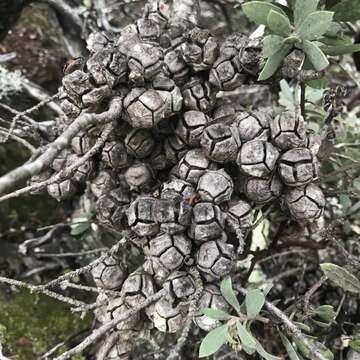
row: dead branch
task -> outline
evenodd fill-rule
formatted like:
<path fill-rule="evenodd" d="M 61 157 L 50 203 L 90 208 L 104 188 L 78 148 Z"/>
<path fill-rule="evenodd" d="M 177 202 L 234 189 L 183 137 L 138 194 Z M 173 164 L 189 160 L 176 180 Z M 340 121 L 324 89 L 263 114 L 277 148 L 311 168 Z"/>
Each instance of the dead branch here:
<path fill-rule="evenodd" d="M 5 143 L 12 134 L 16 126 L 16 124 L 19 118 L 20 118 L 24 115 L 28 115 L 36 111 L 45 105 L 57 98 L 59 94 L 57 92 L 56 94 L 52 96 L 49 98 L 45 99 L 34 106 L 24 111 L 17 114 L 12 120 L 9 131 L 8 132 L 4 139 L 1 139 L 1 142 Z M 38 124 L 35 122 L 31 123 L 34 124 Z"/>
<path fill-rule="evenodd" d="M 63 281 L 68 280 L 80 275 L 81 274 L 88 272 L 95 266 L 111 255 L 118 253 L 119 249 L 119 247 L 123 245 L 124 241 L 120 240 L 110 249 L 97 259 L 85 266 L 76 270 L 67 273 L 53 280 L 46 284 L 40 287 L 45 289 L 47 288 L 56 286 L 62 283 Z"/>
<path fill-rule="evenodd" d="M 33 98 L 41 102 L 46 101 L 51 97 L 48 93 L 37 84 L 34 83 L 28 79 L 24 78 L 22 84 L 23 87 L 26 92 Z M 57 103 L 53 101 L 50 101 L 45 104 L 58 115 L 63 115 L 63 112 L 60 107 Z"/>
<path fill-rule="evenodd" d="M 98 252 L 103 252 L 108 250 L 108 248 L 100 248 L 96 249 L 78 252 L 58 253 L 35 253 L 34 255 L 38 258 L 58 258 L 75 257 L 79 257 L 100 253 Z"/>
<path fill-rule="evenodd" d="M 5 139 L 5 138 L 9 139 L 10 138 L 15 141 L 22 145 L 29 150 L 32 154 L 36 152 L 36 148 L 34 146 L 24 139 L 12 133 L 11 135 L 8 130 L 4 128 L 0 128 L 0 133 L 1 137 Z"/>
<path fill-rule="evenodd" d="M 30 185 L 1 197 L 0 198 L 0 202 L 12 198 L 17 197 L 28 192 L 33 191 L 39 190 L 45 188 L 49 185 L 58 182 L 60 182 L 73 176 L 77 169 L 89 159 L 98 153 L 100 149 L 105 143 L 113 128 L 112 124 L 107 124 L 104 128 L 104 130 L 101 135 L 97 140 L 95 144 L 89 151 L 70 166 L 64 169 L 55 175 L 51 177 L 47 180 L 33 185 Z"/>
<path fill-rule="evenodd" d="M 37 247 L 45 244 L 49 242 L 54 237 L 58 235 L 70 227 L 66 224 L 57 224 L 49 231 L 43 236 L 31 239 L 26 240 L 21 244 L 20 244 L 18 249 L 21 254 L 23 255 L 27 255 L 29 251 Z"/>
<path fill-rule="evenodd" d="M 144 301 L 137 306 L 130 309 L 117 318 L 103 325 L 95 330 L 78 345 L 60 356 L 55 358 L 54 360 L 65 360 L 70 358 L 74 355 L 80 353 L 89 346 L 93 344 L 107 333 L 114 328 L 121 322 L 127 319 L 161 298 L 166 295 L 166 290 L 162 289 L 153 295 L 149 297 Z M 322 358 L 318 360 L 323 360 Z"/>
<path fill-rule="evenodd" d="M 118 297 L 121 296 L 121 292 L 112 290 L 108 290 L 95 287 L 87 286 L 82 285 L 74 284 L 68 281 L 64 281 L 61 285 L 61 288 L 64 290 L 68 288 L 71 288 L 84 291 L 98 293 L 103 293 Z"/>
<path fill-rule="evenodd" d="M 92 125 L 106 124 L 107 123 L 118 118 L 121 114 L 122 108 L 122 101 L 120 97 L 116 97 L 111 100 L 108 111 L 98 114 L 90 113 L 82 113 L 55 141 L 48 145 L 44 153 L 31 163 L 27 163 L 8 173 L 0 178 L 0 194 L 4 194 L 4 192 L 19 182 L 27 179 L 34 175 L 38 174 L 42 171 L 47 168 L 59 153 L 62 150 L 69 145 L 72 139 L 78 132 L 87 128 Z"/>
<path fill-rule="evenodd" d="M 196 286 L 196 290 L 190 302 L 189 308 L 186 320 L 183 329 L 182 333 L 175 346 L 171 351 L 166 360 L 175 360 L 180 357 L 181 351 L 187 340 L 189 336 L 195 313 L 196 315 L 199 300 L 203 291 L 203 283 L 199 273 L 194 267 L 191 272 L 195 279 Z"/>
<path fill-rule="evenodd" d="M 106 339 L 106 343 L 102 346 L 97 355 L 96 360 L 106 360 L 107 355 L 111 349 L 119 339 L 120 335 L 118 332 L 114 332 Z"/>
<path fill-rule="evenodd" d="M 327 360 L 317 349 L 314 349 L 314 345 L 309 340 L 301 331 L 297 326 L 295 326 L 285 313 L 284 313 L 272 303 L 268 301 L 265 301 L 265 306 L 267 310 L 279 320 L 280 320 L 285 327 L 286 331 L 295 338 L 304 344 L 310 350 L 314 360 Z M 243 288 L 239 288 L 240 293 L 246 296 L 247 290 Z"/>
<path fill-rule="evenodd" d="M 28 284 L 24 282 L 4 277 L 0 277 L 0 283 L 3 283 L 22 288 L 26 288 L 30 290 L 31 292 L 40 293 L 48 296 L 60 301 L 68 304 L 72 306 L 76 306 L 77 307 L 86 305 L 86 304 L 80 301 L 67 297 L 64 296 L 55 292 L 45 289 L 41 286 L 39 286 Z"/>

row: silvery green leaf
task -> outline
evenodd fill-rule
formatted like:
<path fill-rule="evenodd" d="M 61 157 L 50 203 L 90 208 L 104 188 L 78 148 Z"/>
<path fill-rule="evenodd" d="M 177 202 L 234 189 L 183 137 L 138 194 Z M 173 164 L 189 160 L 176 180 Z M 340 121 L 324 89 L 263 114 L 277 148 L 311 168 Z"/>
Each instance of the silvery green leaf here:
<path fill-rule="evenodd" d="M 268 15 L 267 20 L 267 24 L 269 28 L 273 33 L 278 35 L 285 36 L 289 35 L 291 32 L 291 25 L 289 20 L 287 16 L 280 13 L 271 9 Z"/>
<path fill-rule="evenodd" d="M 243 4 L 242 7 L 243 11 L 248 18 L 252 21 L 253 21 L 259 25 L 264 24 L 262 25 L 267 25 L 267 18 L 270 11 L 271 10 L 277 11 L 277 12 L 282 14 L 285 15 L 284 11 L 279 7 L 271 3 L 260 1 L 251 1 Z"/>
<path fill-rule="evenodd" d="M 355 339 L 351 339 L 349 343 L 349 347 L 354 350 L 360 352 L 360 338 L 353 338 Z"/>
<path fill-rule="evenodd" d="M 265 297 L 263 293 L 258 289 L 252 289 L 254 290 L 250 290 L 246 293 L 245 300 L 247 315 L 249 318 L 253 318 L 257 316 L 260 312 L 265 302 Z"/>
<path fill-rule="evenodd" d="M 256 340 L 248 330 L 239 322 L 236 323 L 237 328 L 237 332 L 241 342 L 241 345 L 244 346 L 249 349 L 254 350 L 256 349 Z"/>
<path fill-rule="evenodd" d="M 321 269 L 328 278 L 336 285 L 342 288 L 347 291 L 354 293 L 360 293 L 360 280 L 344 268 L 334 264 L 330 263 L 324 263 L 320 265 Z"/>
<path fill-rule="evenodd" d="M 320 305 L 322 306 L 318 306 L 314 311 L 314 313 L 320 317 L 322 319 L 328 322 L 331 322 L 335 320 L 337 314 L 336 313 L 333 307 L 334 306 L 328 305 Z"/>
<path fill-rule="evenodd" d="M 225 312 L 219 309 L 206 308 L 202 310 L 203 314 L 207 316 L 208 318 L 216 320 L 227 320 L 231 318 L 231 316 Z"/>
<path fill-rule="evenodd" d="M 281 358 L 268 353 L 263 347 L 257 339 L 256 341 L 257 345 L 256 350 L 258 354 L 266 360 L 281 360 Z"/>
<path fill-rule="evenodd" d="M 228 303 L 239 313 L 240 313 L 240 305 L 232 286 L 232 282 L 230 277 L 226 277 L 221 283 L 220 285 L 220 289 L 223 296 Z"/>
<path fill-rule="evenodd" d="M 330 327 L 331 325 L 330 323 L 316 320 L 315 319 L 311 319 L 312 323 L 313 323 L 318 326 L 318 327 L 323 328 L 325 329 Z"/>
<path fill-rule="evenodd" d="M 284 45 L 270 57 L 267 59 L 266 63 L 261 72 L 258 79 L 260 81 L 266 80 L 275 74 L 283 60 L 288 54 L 290 50 L 292 47 L 292 45 Z"/>
<path fill-rule="evenodd" d="M 72 224 L 71 226 L 71 230 L 70 234 L 74 236 L 80 235 L 87 231 L 90 227 L 90 223 L 88 222 L 78 222 L 80 223 Z"/>
<path fill-rule="evenodd" d="M 268 58 L 270 57 L 277 51 L 282 47 L 282 45 L 284 38 L 280 36 L 276 35 L 269 35 L 264 37 L 263 42 L 263 47 L 262 54 L 264 58 Z"/>
<path fill-rule="evenodd" d="M 289 340 L 283 333 L 279 331 L 280 337 L 285 348 L 286 349 L 289 356 L 290 360 L 300 360 L 300 358 L 293 346 Z"/>
<path fill-rule="evenodd" d="M 325 54 L 332 56 L 344 55 L 345 54 L 360 52 L 360 44 L 352 44 L 350 45 L 346 45 L 326 46 L 322 46 L 321 49 Z"/>
<path fill-rule="evenodd" d="M 316 80 L 311 80 L 306 82 L 306 84 L 310 87 L 314 89 L 323 90 L 327 87 L 328 87 L 329 83 L 328 79 L 324 77 L 321 78 Z"/>
<path fill-rule="evenodd" d="M 308 325 L 300 322 L 297 322 L 293 321 L 294 324 L 302 330 L 308 333 L 311 333 L 312 332 L 312 328 Z"/>
<path fill-rule="evenodd" d="M 329 62 L 326 57 L 325 55 L 317 45 L 313 42 L 306 40 L 305 40 L 303 44 L 304 50 L 309 60 L 313 66 L 315 70 L 320 71 L 324 70 L 329 64 Z"/>
<path fill-rule="evenodd" d="M 301 25 L 301 24 L 309 14 L 315 11 L 316 11 L 319 1 L 320 0 L 297 0 L 295 4 L 294 13 L 294 23 L 297 27 Z"/>
<path fill-rule="evenodd" d="M 273 287 L 275 285 L 272 283 L 267 283 L 265 287 L 261 289 L 263 290 L 262 291 L 265 297 L 267 296 Z"/>
<path fill-rule="evenodd" d="M 210 331 L 204 338 L 201 343 L 199 350 L 199 357 L 206 357 L 211 355 L 218 351 L 225 343 L 229 340 L 228 327 L 227 325 L 222 325 Z"/>
<path fill-rule="evenodd" d="M 334 20 L 339 21 L 344 21 L 344 22 L 348 21 L 352 22 L 360 19 L 360 0 L 342 0 L 337 4 L 330 9 L 336 14 L 334 16 Z"/>
<path fill-rule="evenodd" d="M 281 91 L 279 93 L 279 104 L 286 108 L 288 110 L 294 110 L 296 105 L 295 103 L 296 103 L 293 90 L 285 79 L 280 80 L 280 87 Z"/>
<path fill-rule="evenodd" d="M 314 40 L 320 38 L 329 28 L 332 21 L 333 16 L 333 12 L 325 11 L 315 11 L 308 15 L 299 27 L 298 32 L 299 36 L 304 40 Z"/>

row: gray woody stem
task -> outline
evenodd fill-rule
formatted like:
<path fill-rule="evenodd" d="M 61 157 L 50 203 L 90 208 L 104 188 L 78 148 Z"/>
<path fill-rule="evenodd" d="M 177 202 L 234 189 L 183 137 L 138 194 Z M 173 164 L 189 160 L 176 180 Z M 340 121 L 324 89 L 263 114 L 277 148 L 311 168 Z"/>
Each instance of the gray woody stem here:
<path fill-rule="evenodd" d="M 287 332 L 304 344 L 307 348 L 311 350 L 311 353 L 313 357 L 313 360 L 327 360 L 327 358 L 322 355 L 318 350 L 314 349 L 314 346 L 302 332 L 299 328 L 295 326 L 291 320 L 287 316 L 287 315 L 269 301 L 265 301 L 265 306 L 268 311 L 282 322 L 285 327 Z M 248 291 L 240 287 L 239 290 L 245 296 Z"/>
<path fill-rule="evenodd" d="M 120 117 L 122 109 L 122 99 L 119 97 L 114 97 L 111 101 L 108 111 L 99 114 L 89 113 L 83 113 L 70 125 L 67 128 L 59 137 L 46 148 L 45 152 L 32 162 L 23 165 L 12 171 L 0 178 L 0 194 L 2 194 L 18 182 L 23 181 L 34 175 L 38 174 L 49 166 L 56 157 L 63 149 L 69 145 L 73 137 L 77 135 L 80 131 L 85 129 L 92 125 L 98 125 L 105 124 Z"/>
<path fill-rule="evenodd" d="M 117 326 L 120 322 L 124 321 L 141 310 L 163 297 L 166 293 L 166 289 L 162 289 L 142 302 L 137 306 L 130 309 L 117 318 L 103 325 L 95 330 L 78 345 L 75 347 L 56 358 L 53 360 L 65 360 L 70 358 L 74 355 L 80 353 L 85 349 L 96 342 L 99 339 L 111 330 Z"/>

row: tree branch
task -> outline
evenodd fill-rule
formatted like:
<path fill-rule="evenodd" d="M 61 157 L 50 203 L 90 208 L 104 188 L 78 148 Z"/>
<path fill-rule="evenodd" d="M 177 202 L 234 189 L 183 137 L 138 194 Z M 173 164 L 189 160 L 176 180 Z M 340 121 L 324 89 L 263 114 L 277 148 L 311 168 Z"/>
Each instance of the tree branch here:
<path fill-rule="evenodd" d="M 89 113 L 83 113 L 72 123 L 67 128 L 55 141 L 49 144 L 43 154 L 41 155 L 34 161 L 23 165 L 12 171 L 0 178 L 0 194 L 4 194 L 5 191 L 12 187 L 17 183 L 28 179 L 32 176 L 37 174 L 49 167 L 52 162 L 61 151 L 70 144 L 73 137 L 77 135 L 80 131 L 85 129 L 92 125 L 96 125 L 105 124 L 120 117 L 122 109 L 122 101 L 121 97 L 114 97 L 110 103 L 109 109 L 105 112 L 99 114 Z"/>
<path fill-rule="evenodd" d="M 109 136 L 113 128 L 111 123 L 105 126 L 103 131 L 101 135 L 97 140 L 95 144 L 86 154 L 81 157 L 70 166 L 65 168 L 61 171 L 48 179 L 42 182 L 32 185 L 27 186 L 16 191 L 10 193 L 0 198 L 0 202 L 13 198 L 32 191 L 36 191 L 45 188 L 49 185 L 55 183 L 60 182 L 73 176 L 77 169 L 84 163 L 92 157 L 97 154 L 100 149 L 104 144 Z"/>
<path fill-rule="evenodd" d="M 203 291 L 203 283 L 200 276 L 199 272 L 194 268 L 192 268 L 191 271 L 195 279 L 196 286 L 196 290 L 190 302 L 189 308 L 186 320 L 183 329 L 182 333 L 175 346 L 171 351 L 166 360 L 175 360 L 179 358 L 182 349 L 185 344 L 187 339 L 188 339 L 194 316 L 197 310 L 199 300 Z"/>
<path fill-rule="evenodd" d="M 45 289 L 40 286 L 33 285 L 20 281 L 3 277 L 0 277 L 0 283 L 5 283 L 9 285 L 11 285 L 22 288 L 26 288 L 28 289 L 32 292 L 41 293 L 50 297 L 55 298 L 55 299 L 71 305 L 74 306 L 78 307 L 86 305 L 86 303 L 66 297 L 62 295 L 52 291 Z"/>
<path fill-rule="evenodd" d="M 55 279 L 44 285 L 41 285 L 41 288 L 46 288 L 53 287 L 62 283 L 63 281 L 68 280 L 87 272 L 92 270 L 91 269 L 96 265 L 104 260 L 110 256 L 108 255 L 117 254 L 119 250 L 119 247 L 123 244 L 121 239 L 114 246 L 101 256 L 100 257 L 89 264 L 76 270 L 67 273 Z"/>
<path fill-rule="evenodd" d="M 103 325 L 95 330 L 78 345 L 60 356 L 55 358 L 54 360 L 66 360 L 70 358 L 74 355 L 80 353 L 89 346 L 93 344 L 107 333 L 114 328 L 121 322 L 127 319 L 161 298 L 166 294 L 166 290 L 162 289 L 153 295 L 149 297 L 138 305 L 134 307 L 127 311 L 123 312 L 121 316 Z"/>
<path fill-rule="evenodd" d="M 314 349 L 314 346 L 309 340 L 301 331 L 298 327 L 295 326 L 285 313 L 284 313 L 272 303 L 268 301 L 265 301 L 265 306 L 267 310 L 279 320 L 280 320 L 285 327 L 286 331 L 295 338 L 304 344 L 310 350 L 314 360 L 328 360 L 316 349 Z M 243 288 L 237 289 L 244 295 L 246 296 L 247 290 Z"/>

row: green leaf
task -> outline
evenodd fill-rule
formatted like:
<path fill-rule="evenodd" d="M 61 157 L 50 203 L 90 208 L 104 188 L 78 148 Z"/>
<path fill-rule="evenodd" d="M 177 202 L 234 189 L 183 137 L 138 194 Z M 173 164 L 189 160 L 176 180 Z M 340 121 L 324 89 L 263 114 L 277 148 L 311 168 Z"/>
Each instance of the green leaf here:
<path fill-rule="evenodd" d="M 313 323 L 319 327 L 323 328 L 326 329 L 324 328 L 328 328 L 332 325 L 330 323 L 316 320 L 315 319 L 311 319 L 312 323 Z"/>
<path fill-rule="evenodd" d="M 247 292 L 245 299 L 246 308 L 247 314 L 249 318 L 253 318 L 257 316 L 260 312 L 265 302 L 265 297 L 263 293 L 258 289 L 254 289 Z"/>
<path fill-rule="evenodd" d="M 209 332 L 204 338 L 201 343 L 199 350 L 199 357 L 206 357 L 211 355 L 218 351 L 221 347 L 224 344 L 228 341 L 229 337 L 228 331 L 228 327 L 227 325 L 223 325 L 221 326 L 216 328 Z"/>
<path fill-rule="evenodd" d="M 267 296 L 273 287 L 275 285 L 272 283 L 267 283 L 263 289 L 262 287 L 262 291 L 265 297 Z"/>
<path fill-rule="evenodd" d="M 360 293 L 360 282 L 358 278 L 342 267 L 331 263 L 324 263 L 320 265 L 321 269 L 328 278 L 336 285 L 342 288 L 347 291 L 354 293 Z"/>
<path fill-rule="evenodd" d="M 277 70 L 285 57 L 287 56 L 289 52 L 292 47 L 292 45 L 284 45 L 270 57 L 268 59 L 259 76 L 258 80 L 261 81 L 265 80 L 269 78 L 273 75 L 274 75 Z"/>
<path fill-rule="evenodd" d="M 328 87 L 329 83 L 328 79 L 326 77 L 322 77 L 322 78 L 315 80 L 311 80 L 306 82 L 306 86 L 307 85 L 312 88 L 322 90 Z"/>
<path fill-rule="evenodd" d="M 307 40 L 305 40 L 303 44 L 304 50 L 308 58 L 315 69 L 315 70 L 320 71 L 324 70 L 329 64 L 329 62 L 326 57 L 325 55 L 317 45 L 313 42 L 311 42 Z"/>
<path fill-rule="evenodd" d="M 263 348 L 259 341 L 255 339 L 257 344 L 256 350 L 258 354 L 264 358 L 264 359 L 269 360 L 281 360 L 281 358 L 270 354 Z"/>
<path fill-rule="evenodd" d="M 242 344 L 241 343 L 242 349 L 245 353 L 246 353 L 250 355 L 253 355 L 256 351 L 256 349 L 250 348 L 249 349 L 246 345 Z"/>
<path fill-rule="evenodd" d="M 208 318 L 216 320 L 227 320 L 231 318 L 231 316 L 225 312 L 219 309 L 205 308 L 202 311 L 204 315 L 206 315 Z"/>
<path fill-rule="evenodd" d="M 328 46 L 322 46 L 321 49 L 325 54 L 332 56 L 342 55 L 344 54 L 360 52 L 360 44 L 350 44 L 352 45 L 348 45 Z"/>
<path fill-rule="evenodd" d="M 269 28 L 274 34 L 281 35 L 285 36 L 290 34 L 292 29 L 291 30 L 291 25 L 289 20 L 287 16 L 280 13 L 271 9 L 268 15 L 267 19 L 267 23 Z"/>
<path fill-rule="evenodd" d="M 251 350 L 255 350 L 256 348 L 256 340 L 248 330 L 239 322 L 236 323 L 237 327 L 237 332 L 238 334 L 242 345 Z"/>
<path fill-rule="evenodd" d="M 304 40 L 313 40 L 321 37 L 329 28 L 332 21 L 333 16 L 333 12 L 325 11 L 315 11 L 308 15 L 299 28 L 298 33 L 300 37 Z"/>
<path fill-rule="evenodd" d="M 270 57 L 282 47 L 283 42 L 284 38 L 280 36 L 276 35 L 269 35 L 264 37 L 263 42 L 263 48 L 262 55 L 265 59 Z"/>
<path fill-rule="evenodd" d="M 300 358 L 293 346 L 289 340 L 283 333 L 279 331 L 280 337 L 283 344 L 289 356 L 290 360 L 300 360 Z"/>
<path fill-rule="evenodd" d="M 319 1 L 320 0 L 297 0 L 295 4 L 294 13 L 294 23 L 296 27 L 300 26 L 301 24 L 309 14 L 316 11 Z"/>
<path fill-rule="evenodd" d="M 297 322 L 293 321 L 294 324 L 302 330 L 306 332 L 310 333 L 312 332 L 312 328 L 308 325 L 300 322 Z"/>
<path fill-rule="evenodd" d="M 313 350 L 313 349 L 317 349 L 324 358 L 329 360 L 333 360 L 334 356 L 331 351 L 327 348 L 321 343 L 317 341 L 312 337 L 308 336 L 305 337 L 309 340 L 308 341 L 309 347 L 297 338 L 294 338 L 294 342 L 296 343 L 298 349 L 305 357 L 310 359 L 311 354 Z"/>
<path fill-rule="evenodd" d="M 321 43 L 325 46 L 344 46 L 353 45 L 353 41 L 352 37 L 345 35 L 339 36 L 335 38 L 330 37 L 326 35 L 324 35 L 321 39 Z"/>
<path fill-rule="evenodd" d="M 327 31 L 324 36 L 326 36 L 326 37 L 335 39 L 340 37 L 340 38 L 344 36 L 343 31 L 344 33 L 343 27 L 341 23 L 335 22 L 333 21 L 330 25 L 329 29 Z"/>
<path fill-rule="evenodd" d="M 240 313 L 240 305 L 232 286 L 232 282 L 230 277 L 229 276 L 222 280 L 222 281 L 220 285 L 220 289 L 223 296 L 228 303 L 233 306 L 234 309 L 239 313 Z"/>
<path fill-rule="evenodd" d="M 281 91 L 279 93 L 279 99 L 278 101 L 280 105 L 284 107 L 288 110 L 294 110 L 295 108 L 295 102 L 294 93 L 293 89 L 289 86 L 288 82 L 284 79 L 283 78 L 280 82 L 280 87 Z"/>
<path fill-rule="evenodd" d="M 355 338 L 351 340 L 350 339 L 349 346 L 350 348 L 356 351 L 360 352 L 360 339 Z"/>
<path fill-rule="evenodd" d="M 321 305 L 314 310 L 314 313 L 320 317 L 322 319 L 328 322 L 331 322 L 335 320 L 337 314 L 336 313 L 334 310 L 333 306 L 329 305 Z"/>
<path fill-rule="evenodd" d="M 259 25 L 264 24 L 262 25 L 267 25 L 267 18 L 270 11 L 271 10 L 277 11 L 279 13 L 285 15 L 284 11 L 279 7 L 271 3 L 269 3 L 261 1 L 251 1 L 242 5 L 242 7 L 243 11 L 248 18 L 252 21 L 253 21 Z"/>
<path fill-rule="evenodd" d="M 81 235 L 82 234 L 87 231 L 90 227 L 90 223 L 88 222 L 78 222 L 80 223 L 72 224 L 71 226 L 71 230 L 70 234 L 73 236 Z"/>
<path fill-rule="evenodd" d="M 342 0 L 337 4 L 330 9 L 335 13 L 334 18 L 334 20 L 339 21 L 351 21 L 349 22 L 355 21 L 360 19 L 360 0 Z"/>

